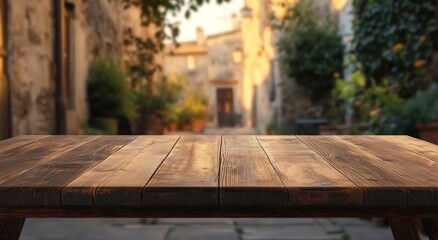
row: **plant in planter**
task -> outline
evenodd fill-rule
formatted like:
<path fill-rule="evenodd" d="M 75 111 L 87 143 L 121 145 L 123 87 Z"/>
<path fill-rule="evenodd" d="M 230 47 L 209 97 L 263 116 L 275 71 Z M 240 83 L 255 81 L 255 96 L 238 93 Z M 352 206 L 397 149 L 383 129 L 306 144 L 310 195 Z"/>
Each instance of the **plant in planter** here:
<path fill-rule="evenodd" d="M 101 59 L 95 61 L 90 68 L 87 84 L 87 95 L 88 99 L 90 116 L 92 125 L 95 128 L 111 134 L 117 134 L 118 130 L 118 118 L 124 117 L 128 119 L 133 119 L 137 116 L 135 109 L 133 92 L 125 85 L 125 75 L 119 64 L 109 59 Z"/>
<path fill-rule="evenodd" d="M 177 131 L 179 122 L 179 114 L 176 108 L 172 108 L 172 109 L 168 111 L 168 119 L 169 121 L 168 130 L 173 132 L 176 131 Z"/>
<path fill-rule="evenodd" d="M 192 131 L 196 133 L 201 133 L 203 130 L 205 123 L 205 121 L 207 117 L 207 113 L 206 108 L 203 104 L 197 103 L 195 103 L 195 104 L 191 106 L 192 110 Z"/>
<path fill-rule="evenodd" d="M 238 113 L 234 113 L 236 114 L 233 114 L 233 122 L 235 127 L 241 127 L 242 125 L 242 114 Z"/>
<path fill-rule="evenodd" d="M 409 100 L 406 106 L 406 110 L 407 116 L 411 117 L 412 120 L 416 125 L 420 138 L 433 143 L 438 144 L 438 85 L 432 85 L 428 90 L 419 93 L 413 98 Z"/>
<path fill-rule="evenodd" d="M 352 74 L 351 78 L 346 80 L 338 79 L 333 94 L 343 112 L 347 112 L 350 117 L 351 121 L 348 131 L 349 134 L 362 134 L 366 132 L 376 134 L 407 134 L 412 135 L 414 132 L 411 126 L 411 120 L 406 116 L 405 109 L 406 100 L 400 98 L 388 79 L 383 80 L 378 86 L 374 81 L 371 85 L 367 86 L 365 77 L 363 73 L 359 71 Z"/>

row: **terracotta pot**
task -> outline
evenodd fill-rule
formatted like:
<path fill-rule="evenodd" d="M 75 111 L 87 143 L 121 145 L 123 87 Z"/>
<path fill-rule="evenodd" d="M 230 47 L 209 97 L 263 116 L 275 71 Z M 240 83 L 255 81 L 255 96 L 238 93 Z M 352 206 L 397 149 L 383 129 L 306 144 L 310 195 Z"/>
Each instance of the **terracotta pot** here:
<path fill-rule="evenodd" d="M 183 131 L 191 131 L 192 129 L 192 125 L 188 123 L 187 123 L 183 125 Z"/>
<path fill-rule="evenodd" d="M 205 120 L 203 119 L 196 119 L 192 121 L 192 131 L 195 133 L 202 133 L 203 131 Z"/>
<path fill-rule="evenodd" d="M 337 130 L 336 126 L 332 125 L 319 125 L 319 134 L 322 135 L 337 135 Z"/>
<path fill-rule="evenodd" d="M 346 135 L 350 134 L 348 127 L 345 125 L 337 125 L 335 126 L 337 134 L 340 135 Z"/>
<path fill-rule="evenodd" d="M 436 144 L 438 144 L 438 121 L 433 121 L 435 122 L 431 122 L 419 123 L 417 124 L 417 128 L 419 132 L 419 135 L 420 139 Z"/>
<path fill-rule="evenodd" d="M 163 124 L 163 120 L 160 119 L 156 117 L 152 117 L 150 121 L 148 127 L 147 125 L 147 129 L 146 134 L 151 135 L 163 135 L 165 131 L 165 124 Z"/>
<path fill-rule="evenodd" d="M 175 123 L 169 123 L 168 128 L 169 131 L 172 132 L 178 131 L 177 130 L 178 125 Z"/>

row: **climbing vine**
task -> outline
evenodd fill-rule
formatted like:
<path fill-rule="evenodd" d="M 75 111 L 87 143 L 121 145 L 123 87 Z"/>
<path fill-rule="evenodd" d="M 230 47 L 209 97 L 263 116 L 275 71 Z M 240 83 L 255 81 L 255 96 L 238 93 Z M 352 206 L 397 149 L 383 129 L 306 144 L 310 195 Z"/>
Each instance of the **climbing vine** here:
<path fill-rule="evenodd" d="M 427 66 L 431 63 L 433 54 L 437 50 L 438 36 L 438 30 L 437 0 L 354 0 L 354 35 L 352 60 L 357 62 L 356 66 L 364 73 L 367 79 L 367 86 L 374 82 L 381 85 L 385 78 L 389 80 L 389 85 L 401 98 L 408 98 L 414 95 L 419 90 L 427 88 L 433 80 L 427 72 Z"/>

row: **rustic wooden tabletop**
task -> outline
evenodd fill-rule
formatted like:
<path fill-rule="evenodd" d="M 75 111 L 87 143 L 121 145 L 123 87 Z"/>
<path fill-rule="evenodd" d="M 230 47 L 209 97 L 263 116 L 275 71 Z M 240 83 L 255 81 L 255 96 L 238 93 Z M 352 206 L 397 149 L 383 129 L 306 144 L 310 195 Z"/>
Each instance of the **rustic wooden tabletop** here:
<path fill-rule="evenodd" d="M 346 216 L 385 216 L 400 220 L 396 225 L 409 224 L 410 217 L 422 217 L 426 219 L 438 217 L 438 146 L 408 136 L 237 136 L 192 135 L 188 136 L 20 136 L 0 142 L 0 218 L 50 217 L 94 217 L 159 216 L 218 217 L 223 216 L 246 217 L 250 216 L 259 217 L 281 216 L 286 217 L 313 216 L 325 217 Z M 430 226 L 437 228 L 435 220 Z M 402 227 L 400 231 L 406 231 L 407 227 Z"/>

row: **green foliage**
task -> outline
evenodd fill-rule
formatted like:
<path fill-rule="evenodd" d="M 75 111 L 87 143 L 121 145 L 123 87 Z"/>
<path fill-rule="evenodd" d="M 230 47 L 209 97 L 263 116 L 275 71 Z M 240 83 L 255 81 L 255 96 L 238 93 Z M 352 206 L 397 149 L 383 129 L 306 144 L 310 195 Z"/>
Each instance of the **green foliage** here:
<path fill-rule="evenodd" d="M 87 90 L 90 115 L 92 118 L 103 117 L 125 117 L 132 120 L 136 115 L 133 92 L 125 85 L 125 74 L 118 63 L 108 59 L 101 59 L 93 62 L 90 67 L 88 80 L 87 83 Z"/>
<path fill-rule="evenodd" d="M 151 92 L 145 89 L 148 89 L 147 82 L 137 81 L 136 82 L 137 103 L 140 117 L 139 115 L 137 130 L 141 133 L 145 131 L 145 124 L 149 122 L 152 116 L 161 117 L 165 113 L 169 114 L 171 112 L 173 105 L 179 101 L 181 94 L 186 88 L 186 80 L 183 76 L 177 75 L 171 75 L 159 82 Z"/>
<path fill-rule="evenodd" d="M 180 118 L 182 122 L 187 123 L 193 120 L 198 119 L 205 119 L 208 115 L 208 106 L 209 100 L 207 96 L 200 91 L 192 91 L 183 98 L 182 101 L 175 105 L 174 107 L 179 110 L 180 114 Z"/>
<path fill-rule="evenodd" d="M 352 124 L 350 127 L 350 132 L 356 132 L 362 126 L 368 126 L 368 132 L 375 134 L 407 134 L 412 135 L 416 132 L 414 131 L 412 121 L 406 109 L 406 100 L 400 98 L 396 92 L 389 85 L 389 81 L 385 80 L 379 85 L 372 83 L 370 87 L 366 85 L 366 78 L 364 74 L 360 72 L 354 72 L 349 80 L 336 79 L 336 86 L 333 91 L 333 95 L 337 101 L 338 107 L 342 109 L 345 114 L 346 111 L 351 118 Z"/>
<path fill-rule="evenodd" d="M 367 79 L 367 86 L 373 81 L 380 85 L 386 79 L 397 94 L 403 98 L 408 98 L 415 95 L 416 91 L 426 88 L 430 84 L 431 78 L 425 73 L 425 68 L 431 61 L 432 55 L 438 43 L 438 20 L 436 8 L 437 0 L 354 0 L 354 41 L 353 41 L 355 57 L 362 64 L 364 73 Z"/>
<path fill-rule="evenodd" d="M 137 55 L 141 66 L 135 69 L 147 77 L 151 78 L 155 72 L 161 70 L 161 65 L 155 62 L 155 55 L 160 53 L 164 48 L 164 41 L 169 40 L 178 45 L 177 41 L 180 31 L 177 23 L 169 22 L 169 16 L 175 16 L 183 10 L 187 19 L 202 6 L 210 2 L 210 0 L 122 0 L 123 7 L 127 9 L 131 7 L 135 7 L 141 9 L 141 24 L 145 27 L 154 27 L 156 33 L 151 36 L 146 38 L 142 36 L 137 36 L 133 33 L 132 29 L 128 28 L 125 33 L 124 44 L 128 46 L 135 46 L 137 50 Z M 231 0 L 214 0 L 218 3 L 228 2 Z"/>
<path fill-rule="evenodd" d="M 438 121 L 438 85 L 433 85 L 427 90 L 423 92 L 419 92 L 416 96 L 408 101 L 407 107 L 407 111 L 411 117 L 413 122 L 419 122 Z"/>
<path fill-rule="evenodd" d="M 283 56 L 283 62 L 287 76 L 294 80 L 306 89 L 308 94 L 312 100 L 323 99 L 329 94 L 334 85 L 334 73 L 338 73 L 342 71 L 342 65 L 343 47 L 341 39 L 336 33 L 336 29 L 329 16 L 322 18 L 315 13 L 313 1 L 302 1 L 292 8 L 289 9 L 286 17 L 279 22 L 274 22 L 274 27 L 279 29 L 285 31 L 286 35 L 278 42 L 279 49 Z"/>

